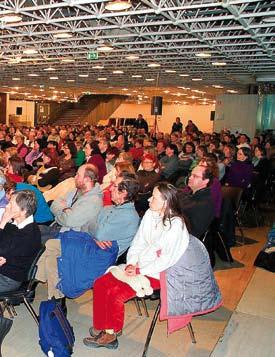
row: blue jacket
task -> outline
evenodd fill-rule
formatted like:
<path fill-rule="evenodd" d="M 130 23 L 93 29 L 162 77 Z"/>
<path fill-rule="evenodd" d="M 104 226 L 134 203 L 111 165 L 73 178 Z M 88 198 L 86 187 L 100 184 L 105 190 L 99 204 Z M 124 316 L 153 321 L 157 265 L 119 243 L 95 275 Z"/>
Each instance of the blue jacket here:
<path fill-rule="evenodd" d="M 60 280 L 57 286 L 58 289 L 62 291 L 64 295 L 70 298 L 74 298 L 81 295 L 87 290 L 92 288 L 94 283 L 95 279 L 104 274 L 108 268 L 115 263 L 118 255 L 118 246 L 116 242 L 113 243 L 111 248 L 103 249 L 99 248 L 92 237 L 88 233 L 69 230 L 58 235 L 58 239 L 61 239 L 61 257 L 58 258 L 58 272 Z"/>
<path fill-rule="evenodd" d="M 121 205 L 115 206 L 107 206 L 102 208 L 97 219 L 96 229 L 95 234 L 95 238 L 100 241 L 116 241 L 119 247 L 119 256 L 125 252 L 129 247 L 138 229 L 140 219 L 137 213 L 133 202 L 129 202 Z"/>
<path fill-rule="evenodd" d="M 30 190 L 34 192 L 36 197 L 37 203 L 37 207 L 36 211 L 34 215 L 34 219 L 36 223 L 43 223 L 55 220 L 46 201 L 43 195 L 35 186 L 25 183 L 17 183 L 16 185 L 16 189 L 17 191 L 22 190 Z"/>

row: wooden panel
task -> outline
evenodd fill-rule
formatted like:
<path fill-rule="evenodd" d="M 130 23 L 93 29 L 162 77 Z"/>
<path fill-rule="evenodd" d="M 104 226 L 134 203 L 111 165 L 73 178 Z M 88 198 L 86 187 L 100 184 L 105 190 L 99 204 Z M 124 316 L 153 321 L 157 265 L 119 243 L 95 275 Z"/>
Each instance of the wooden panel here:
<path fill-rule="evenodd" d="M 0 123 L 5 124 L 6 124 L 7 112 L 7 94 L 5 93 L 0 93 Z"/>

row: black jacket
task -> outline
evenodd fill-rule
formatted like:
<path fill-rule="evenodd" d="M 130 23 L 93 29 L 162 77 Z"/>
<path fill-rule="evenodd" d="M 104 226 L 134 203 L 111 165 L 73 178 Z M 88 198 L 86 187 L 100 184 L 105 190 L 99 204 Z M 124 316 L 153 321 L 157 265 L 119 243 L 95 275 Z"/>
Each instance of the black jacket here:
<path fill-rule="evenodd" d="M 16 281 L 22 282 L 26 280 L 29 269 L 33 261 L 41 248 L 41 236 L 39 228 L 36 223 L 30 223 L 20 230 L 13 224 L 7 223 L 4 229 L 0 229 L 0 256 L 6 257 L 6 263 L 0 267 L 0 273 Z"/>

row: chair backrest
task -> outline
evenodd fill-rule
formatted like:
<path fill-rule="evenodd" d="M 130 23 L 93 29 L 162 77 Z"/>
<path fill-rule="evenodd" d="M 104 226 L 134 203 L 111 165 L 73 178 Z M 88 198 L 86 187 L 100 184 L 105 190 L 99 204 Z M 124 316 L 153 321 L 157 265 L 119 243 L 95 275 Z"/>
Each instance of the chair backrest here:
<path fill-rule="evenodd" d="M 222 189 L 222 193 L 223 199 L 227 199 L 231 200 L 234 210 L 238 210 L 240 203 L 243 191 L 244 190 L 238 187 L 227 186 L 223 186 Z"/>
<path fill-rule="evenodd" d="M 28 283 L 28 289 L 30 289 L 33 283 L 33 281 L 35 277 L 37 270 L 37 264 L 39 259 L 45 250 L 45 246 L 43 246 L 39 251 L 36 256 L 32 263 L 28 272 L 27 278 L 26 282 Z"/>

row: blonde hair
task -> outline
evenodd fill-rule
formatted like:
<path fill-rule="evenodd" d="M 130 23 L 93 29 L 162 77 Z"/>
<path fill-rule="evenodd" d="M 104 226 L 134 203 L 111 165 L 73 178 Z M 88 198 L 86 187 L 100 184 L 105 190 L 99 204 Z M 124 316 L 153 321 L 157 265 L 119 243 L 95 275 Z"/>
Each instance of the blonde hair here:
<path fill-rule="evenodd" d="M 135 170 L 132 164 L 126 161 L 121 161 L 123 162 L 118 162 L 115 164 L 115 168 L 119 174 L 123 172 L 123 173 L 126 172 L 131 174 L 135 174 Z"/>
<path fill-rule="evenodd" d="M 122 162 L 126 161 L 132 164 L 133 160 L 132 155 L 127 152 L 121 152 L 118 157 L 118 162 Z"/>

